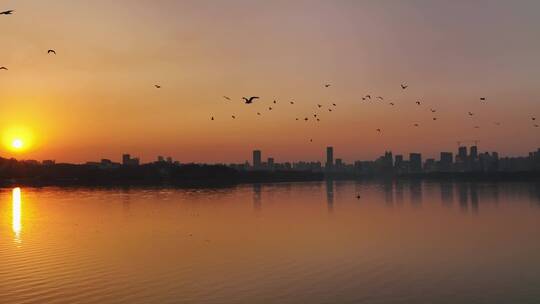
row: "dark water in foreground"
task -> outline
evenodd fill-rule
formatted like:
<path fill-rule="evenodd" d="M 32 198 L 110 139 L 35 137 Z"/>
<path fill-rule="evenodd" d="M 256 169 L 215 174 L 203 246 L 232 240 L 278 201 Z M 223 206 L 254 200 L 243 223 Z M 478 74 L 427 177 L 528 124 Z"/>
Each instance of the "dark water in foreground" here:
<path fill-rule="evenodd" d="M 540 303 L 540 185 L 523 183 L 474 184 L 405 182 L 397 183 L 316 182 L 291 184 L 248 185 L 224 189 L 91 189 L 29 188 L 0 190 L 0 303 Z"/>

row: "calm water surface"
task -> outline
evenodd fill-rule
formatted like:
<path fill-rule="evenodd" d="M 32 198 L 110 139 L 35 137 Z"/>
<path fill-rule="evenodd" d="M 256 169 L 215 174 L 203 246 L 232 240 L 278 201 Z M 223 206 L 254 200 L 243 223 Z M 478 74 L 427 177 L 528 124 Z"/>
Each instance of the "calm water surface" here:
<path fill-rule="evenodd" d="M 78 189 L 44 188 L 0 189 L 0 303 L 540 303 L 540 184 L 518 183 L 485 184 L 400 182 L 395 183 L 322 182 L 311 183 L 249 185 L 219 189 Z"/>

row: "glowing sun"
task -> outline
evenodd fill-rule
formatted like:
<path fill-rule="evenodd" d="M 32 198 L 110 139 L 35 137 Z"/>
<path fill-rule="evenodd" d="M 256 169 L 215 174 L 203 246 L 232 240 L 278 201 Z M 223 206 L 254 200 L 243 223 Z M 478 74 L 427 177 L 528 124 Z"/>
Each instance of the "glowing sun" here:
<path fill-rule="evenodd" d="M 11 145 L 13 149 L 18 150 L 22 149 L 24 147 L 24 143 L 22 139 L 17 138 L 12 141 Z"/>

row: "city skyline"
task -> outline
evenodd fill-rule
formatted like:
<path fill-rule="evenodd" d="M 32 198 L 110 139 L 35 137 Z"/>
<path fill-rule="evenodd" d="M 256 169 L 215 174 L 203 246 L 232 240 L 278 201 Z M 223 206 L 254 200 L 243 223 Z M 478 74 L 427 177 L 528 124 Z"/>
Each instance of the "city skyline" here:
<path fill-rule="evenodd" d="M 342 160 L 373 159 L 386 149 L 403 153 L 419 149 L 425 155 L 435 156 L 440 150 L 452 150 L 456 141 L 479 139 L 486 150 L 499 152 L 503 155 L 522 155 L 540 144 L 538 121 L 532 119 L 540 116 L 540 90 L 535 82 L 540 76 L 538 62 L 540 23 L 534 13 L 540 9 L 537 1 L 492 1 L 437 3 L 426 1 L 339 1 L 328 3 L 323 1 L 255 3 L 248 1 L 230 1 L 226 3 L 199 1 L 130 1 L 79 3 L 61 0 L 53 4 L 27 1 L 6 1 L 2 6 L 14 10 L 13 14 L 0 17 L 0 26 L 11 29 L 3 34 L 0 69 L 0 133 L 2 140 L 0 155 L 26 159 L 57 159 L 69 162 L 81 162 L 98 157 L 113 158 L 129 150 L 147 161 L 160 153 L 195 162 L 241 162 L 246 158 L 243 153 L 257 147 L 285 159 L 320 159 L 320 151 L 329 144 L 340 148 Z M 18 133 L 25 133 L 25 152 L 15 152 L 9 147 Z M 253 104 L 245 105 L 241 97 L 260 96 Z M 361 100 L 368 94 L 372 95 L 373 101 Z"/>

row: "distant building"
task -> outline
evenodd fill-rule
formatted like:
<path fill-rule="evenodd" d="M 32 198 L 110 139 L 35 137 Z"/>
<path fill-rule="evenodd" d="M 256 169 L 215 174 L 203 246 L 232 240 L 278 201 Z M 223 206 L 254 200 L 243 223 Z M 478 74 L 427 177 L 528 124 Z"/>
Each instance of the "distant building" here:
<path fill-rule="evenodd" d="M 172 156 L 171 158 L 170 156 L 166 158 L 167 163 L 172 164 L 173 162 Z"/>
<path fill-rule="evenodd" d="M 140 158 L 131 158 L 130 154 L 123 154 L 122 157 L 122 165 L 125 166 L 138 166 L 140 162 L 139 159 Z"/>
<path fill-rule="evenodd" d="M 267 163 L 268 169 L 272 170 L 273 168 L 274 170 L 274 158 L 269 157 L 267 160 Z"/>
<path fill-rule="evenodd" d="M 262 162 L 262 154 L 260 150 L 254 150 L 253 153 L 253 167 L 257 169 L 261 168 Z"/>
<path fill-rule="evenodd" d="M 43 160 L 42 163 L 42 165 L 47 166 L 51 166 L 55 165 L 55 160 Z"/>
<path fill-rule="evenodd" d="M 463 146 L 460 146 L 458 149 L 458 154 L 456 160 L 456 161 L 461 163 L 465 163 L 467 159 L 467 147 Z"/>
<path fill-rule="evenodd" d="M 165 162 L 165 158 L 162 156 L 158 156 L 157 161 L 157 162 L 161 162 L 159 163 L 164 162 Z"/>
<path fill-rule="evenodd" d="M 417 173 L 422 171 L 422 158 L 420 153 L 410 153 L 409 157 L 410 169 L 411 172 Z"/>
<path fill-rule="evenodd" d="M 476 146 L 471 146 L 470 149 L 470 160 L 474 162 L 475 161 L 478 159 L 478 147 Z"/>
<path fill-rule="evenodd" d="M 333 168 L 334 164 L 334 154 L 333 147 L 330 146 L 326 148 L 326 165 L 325 163 L 326 168 L 330 169 Z"/>
<path fill-rule="evenodd" d="M 453 153 L 451 152 L 442 152 L 440 153 L 439 170 L 442 171 L 447 172 L 452 170 L 453 160 Z"/>
<path fill-rule="evenodd" d="M 341 158 L 337 158 L 335 161 L 335 166 L 337 169 L 341 169 L 343 166 L 343 162 Z"/>

